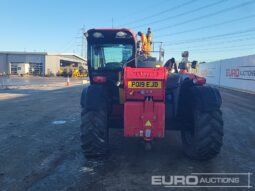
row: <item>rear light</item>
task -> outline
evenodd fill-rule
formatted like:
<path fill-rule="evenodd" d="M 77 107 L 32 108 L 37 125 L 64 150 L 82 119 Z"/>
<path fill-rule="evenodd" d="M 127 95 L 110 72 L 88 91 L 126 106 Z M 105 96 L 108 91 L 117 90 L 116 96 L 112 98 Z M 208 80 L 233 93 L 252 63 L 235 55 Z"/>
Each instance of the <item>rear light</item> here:
<path fill-rule="evenodd" d="M 105 83 L 107 80 L 108 79 L 104 76 L 94 76 L 93 79 L 94 82 L 99 83 Z"/>

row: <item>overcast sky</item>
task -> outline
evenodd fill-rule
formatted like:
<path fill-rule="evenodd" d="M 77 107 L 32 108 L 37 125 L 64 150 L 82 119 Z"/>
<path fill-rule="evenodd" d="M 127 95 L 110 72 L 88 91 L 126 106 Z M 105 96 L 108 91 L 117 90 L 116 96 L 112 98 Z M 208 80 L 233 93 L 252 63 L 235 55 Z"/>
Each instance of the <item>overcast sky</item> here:
<path fill-rule="evenodd" d="M 165 60 L 171 57 L 179 59 L 182 51 L 189 50 L 191 60 L 209 61 L 246 55 L 255 54 L 255 0 L 177 0 L 143 0 L 139 1 L 135 0 L 92 0 L 28 0 L 24 1 L 20 0 L 0 0 L 0 51 L 36 51 L 59 52 L 73 52 L 81 54 L 81 41 L 82 27 L 88 28 L 104 28 L 119 27 L 132 28 L 135 32 L 142 31 L 146 32 L 147 27 L 151 27 L 153 35 L 155 41 L 160 41 L 164 42 L 165 48 Z"/>

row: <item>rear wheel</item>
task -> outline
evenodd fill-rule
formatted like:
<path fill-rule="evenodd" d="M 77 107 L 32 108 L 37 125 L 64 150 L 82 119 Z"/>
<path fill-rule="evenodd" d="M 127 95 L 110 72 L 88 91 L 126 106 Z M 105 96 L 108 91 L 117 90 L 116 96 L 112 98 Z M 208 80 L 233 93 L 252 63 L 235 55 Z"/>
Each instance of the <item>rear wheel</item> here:
<path fill-rule="evenodd" d="M 223 125 L 222 114 L 220 110 L 216 110 L 214 111 L 208 112 L 194 111 L 193 116 L 193 124 L 191 129 L 182 131 L 182 140 L 185 154 L 189 157 L 193 159 L 202 160 L 208 160 L 213 158 L 219 153 L 223 143 Z"/>
<path fill-rule="evenodd" d="M 93 157 L 102 156 L 106 154 L 108 150 L 108 133 L 107 120 L 108 122 L 107 111 L 103 109 L 96 111 L 86 111 L 84 108 L 81 115 L 81 146 L 84 152 L 85 156 L 89 157 Z"/>

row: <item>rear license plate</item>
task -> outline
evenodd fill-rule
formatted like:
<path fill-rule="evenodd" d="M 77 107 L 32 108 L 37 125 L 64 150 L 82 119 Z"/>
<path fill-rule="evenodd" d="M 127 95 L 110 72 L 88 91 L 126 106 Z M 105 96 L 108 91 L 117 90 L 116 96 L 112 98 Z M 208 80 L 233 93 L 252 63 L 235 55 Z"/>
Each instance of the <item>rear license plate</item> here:
<path fill-rule="evenodd" d="M 160 81 L 128 81 L 128 88 L 161 88 L 162 86 L 162 82 Z"/>

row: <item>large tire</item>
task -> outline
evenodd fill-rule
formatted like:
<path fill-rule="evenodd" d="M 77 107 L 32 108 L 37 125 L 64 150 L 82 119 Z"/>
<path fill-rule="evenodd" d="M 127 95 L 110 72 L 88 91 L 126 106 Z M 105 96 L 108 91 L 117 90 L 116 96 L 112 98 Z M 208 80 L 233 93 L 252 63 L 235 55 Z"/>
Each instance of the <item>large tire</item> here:
<path fill-rule="evenodd" d="M 193 159 L 200 160 L 208 160 L 213 158 L 219 153 L 223 143 L 223 125 L 222 114 L 220 110 L 218 110 L 207 112 L 196 111 L 193 112 L 193 128 L 187 130 L 187 129 L 182 131 L 182 140 L 185 154 L 189 157 Z"/>
<path fill-rule="evenodd" d="M 108 150 L 108 132 L 107 121 L 108 123 L 107 111 L 106 109 L 102 109 L 97 111 L 87 111 L 84 108 L 81 114 L 81 146 L 83 150 L 86 157 L 97 157 L 102 156 L 106 154 Z"/>

